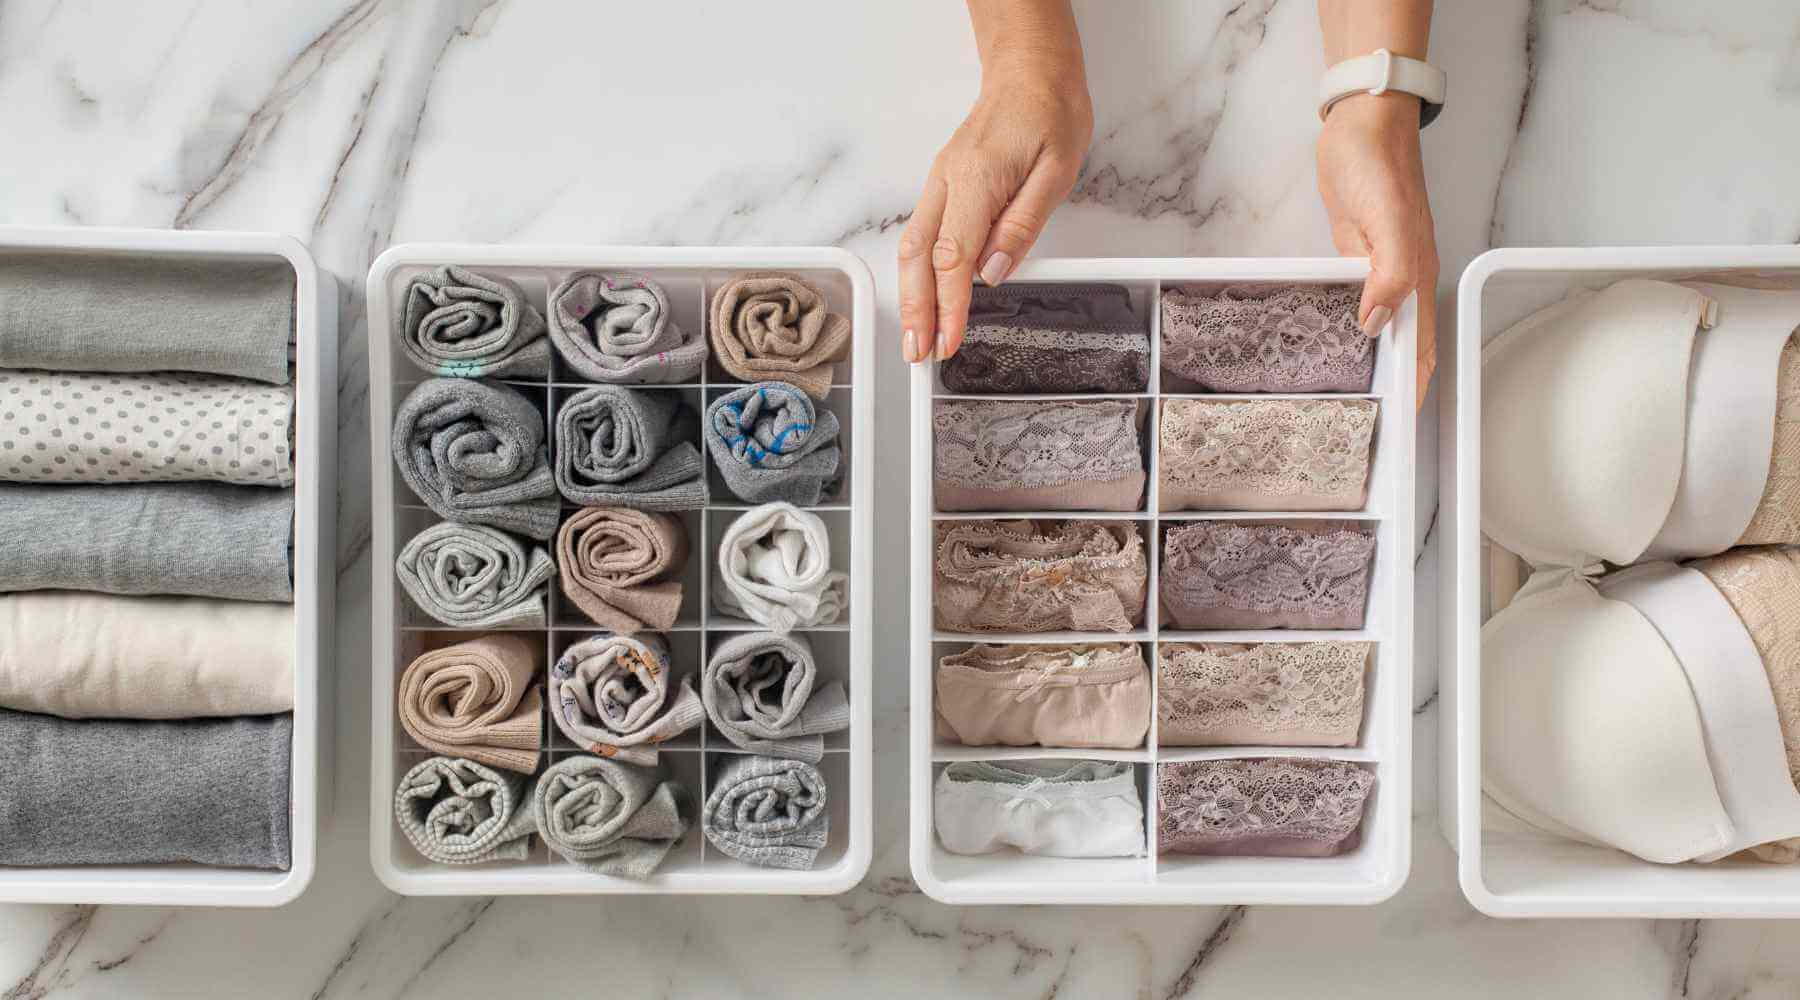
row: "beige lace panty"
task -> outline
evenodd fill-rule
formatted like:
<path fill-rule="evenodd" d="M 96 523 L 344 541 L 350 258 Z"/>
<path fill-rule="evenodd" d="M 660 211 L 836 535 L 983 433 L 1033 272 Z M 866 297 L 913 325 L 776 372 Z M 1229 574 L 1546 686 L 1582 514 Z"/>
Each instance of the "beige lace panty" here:
<path fill-rule="evenodd" d="M 1375 645 L 1365 642 L 1331 641 L 1306 643 L 1168 643 L 1160 646 L 1158 656 L 1158 742 L 1166 746 L 1261 745 L 1268 746 L 1350 746 L 1356 743 L 1363 715 L 1365 671 Z"/>
<path fill-rule="evenodd" d="M 1037 633 L 1064 630 L 1126 632 L 1143 622 L 1148 572 L 1143 540 L 1135 523 L 1112 521 L 1012 521 L 948 521 L 937 525 L 934 564 L 934 617 L 938 628 L 952 631 Z"/>
<path fill-rule="evenodd" d="M 1331 511 L 1359 510 L 1365 505 L 1378 403 L 1372 400 L 1274 400 L 1228 401 L 1172 399 L 1165 401 L 1160 424 L 1159 503 L 1162 510 Z"/>

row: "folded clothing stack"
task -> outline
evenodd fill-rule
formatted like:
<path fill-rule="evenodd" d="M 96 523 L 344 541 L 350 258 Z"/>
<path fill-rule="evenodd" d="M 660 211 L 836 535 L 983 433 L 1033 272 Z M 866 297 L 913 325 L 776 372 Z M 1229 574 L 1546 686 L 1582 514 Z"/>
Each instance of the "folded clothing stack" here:
<path fill-rule="evenodd" d="M 290 795 L 297 636 L 292 602 L 296 400 L 291 374 L 296 290 L 294 272 L 285 261 L 106 253 L 83 256 L 20 254 L 0 258 L 0 770 L 11 779 L 0 813 L 0 865 L 36 866 L 182 863 L 286 870 L 291 862 Z"/>

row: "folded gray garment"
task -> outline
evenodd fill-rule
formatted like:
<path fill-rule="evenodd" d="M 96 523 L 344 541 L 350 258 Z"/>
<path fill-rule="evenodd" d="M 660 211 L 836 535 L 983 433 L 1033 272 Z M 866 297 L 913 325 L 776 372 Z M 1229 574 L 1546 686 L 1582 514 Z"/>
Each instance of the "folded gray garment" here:
<path fill-rule="evenodd" d="M 701 684 L 703 704 L 712 723 L 736 746 L 754 753 L 817 762 L 823 757 L 823 734 L 847 729 L 851 712 L 842 683 L 820 684 L 813 649 L 801 634 L 755 633 L 738 634 L 719 645 L 703 670 Z"/>
<path fill-rule="evenodd" d="M 735 390 L 716 399 L 708 408 L 705 430 L 708 448 L 730 491 L 744 502 L 757 503 L 779 500 L 804 506 L 817 504 L 836 488 L 841 476 L 840 424 L 834 412 L 820 408 L 799 388 L 786 382 L 764 382 Z"/>
<path fill-rule="evenodd" d="M 548 376 L 550 351 L 544 318 L 511 280 L 447 265 L 411 279 L 401 304 L 400 329 L 402 347 L 412 363 L 429 374 L 464 378 L 522 376 L 542 378 Z"/>
<path fill-rule="evenodd" d="M 565 362 L 583 377 L 607 384 L 674 383 L 696 379 L 707 359 L 707 346 L 698 331 L 684 331 L 672 316 L 666 293 L 658 283 L 640 274 L 576 272 L 564 280 L 549 296 L 550 338 Z"/>
<path fill-rule="evenodd" d="M 0 258 L 0 367 L 75 372 L 143 373 L 157 371 L 199 372 L 285 385 L 289 380 L 296 296 L 294 268 L 281 258 L 192 258 L 129 253 L 56 253 L 9 254 Z"/>
<path fill-rule="evenodd" d="M 415 386 L 398 408 L 392 429 L 391 450 L 397 467 L 408 486 L 434 511 L 447 520 L 488 524 L 546 541 L 557 530 L 560 508 L 546 450 L 544 418 L 533 404 L 510 386 L 483 380 L 434 378 Z"/>
<path fill-rule="evenodd" d="M 294 498 L 293 491 L 209 483 L 147 483 L 108 486 L 0 484 L 0 591 L 77 590 L 126 595 L 169 594 L 264 602 L 292 601 L 291 559 Z"/>
<path fill-rule="evenodd" d="M 481 525 L 441 522 L 426 529 L 406 543 L 396 560 L 396 573 L 404 589 L 421 610 L 442 624 L 465 628 L 542 628 L 546 622 L 545 607 L 548 581 L 556 569 L 546 549 L 526 546 L 502 531 Z"/>
<path fill-rule="evenodd" d="M 825 783 L 819 770 L 810 763 L 759 756 L 737 756 L 730 758 L 715 779 L 703 815 L 703 830 L 709 841 L 726 855 L 747 863 L 768 867 L 810 870 L 829 839 L 829 821 Z"/>
<path fill-rule="evenodd" d="M 686 790 L 672 782 L 660 780 L 655 770 L 584 755 L 561 760 L 540 775 L 533 794 L 537 828 L 551 850 L 588 872 L 640 880 L 653 874 L 689 829 L 694 806 Z"/>
<path fill-rule="evenodd" d="M 174 721 L 74 720 L 0 709 L 0 761 L 4 761 L 4 793 L 0 795 L 0 865 L 57 866 L 186 862 L 211 866 L 287 870 L 290 865 L 291 714 Z"/>
<path fill-rule="evenodd" d="M 564 498 L 583 506 L 623 506 L 642 510 L 665 511 L 697 509 L 705 505 L 704 464 L 697 447 L 698 417 L 676 391 L 635 389 L 602 385 L 583 390 L 561 404 L 555 419 L 555 483 Z"/>
<path fill-rule="evenodd" d="M 536 827 L 536 815 L 530 804 L 526 775 L 497 770 L 473 761 L 437 755 L 419 762 L 402 777 L 395 794 L 394 813 L 403 833 L 424 857 L 442 864 L 473 864 L 499 860 L 523 860 L 529 856 L 531 836 Z"/>

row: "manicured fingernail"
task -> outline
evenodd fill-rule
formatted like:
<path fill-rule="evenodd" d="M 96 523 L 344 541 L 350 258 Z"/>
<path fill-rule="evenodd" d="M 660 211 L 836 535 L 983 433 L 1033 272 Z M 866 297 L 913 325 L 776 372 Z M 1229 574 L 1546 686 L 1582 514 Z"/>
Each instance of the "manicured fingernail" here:
<path fill-rule="evenodd" d="M 1392 309 L 1385 305 L 1379 305 L 1372 309 L 1367 318 L 1362 325 L 1363 332 L 1370 337 L 1378 336 L 1391 320 L 1393 315 Z"/>
<path fill-rule="evenodd" d="M 903 353 L 906 360 L 909 364 L 918 364 L 924 360 L 918 350 L 916 333 L 909 329 L 904 332 L 903 339 Z"/>
<path fill-rule="evenodd" d="M 945 336 L 939 336 L 937 344 L 938 361 L 946 361 L 951 357 L 952 351 L 951 343 L 949 338 Z"/>
<path fill-rule="evenodd" d="M 981 270 L 980 275 L 985 284 L 992 286 L 996 286 L 1004 280 L 1012 267 L 1013 261 L 1009 254 L 1004 251 L 996 251 L 988 259 Z"/>

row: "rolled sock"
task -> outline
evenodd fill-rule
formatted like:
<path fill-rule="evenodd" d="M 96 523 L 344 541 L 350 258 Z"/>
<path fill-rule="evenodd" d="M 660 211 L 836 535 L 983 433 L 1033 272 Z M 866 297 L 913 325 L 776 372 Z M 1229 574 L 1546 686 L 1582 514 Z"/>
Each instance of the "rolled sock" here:
<path fill-rule="evenodd" d="M 248 601 L 288 602 L 293 596 L 291 563 L 294 505 L 293 491 L 209 483 L 163 483 L 108 486 L 104 490 L 75 485 L 0 484 L 0 591 L 79 590 L 125 595 L 174 594 Z"/>
<path fill-rule="evenodd" d="M 841 451 L 839 445 L 839 422 L 834 412 L 818 408 L 804 391 L 786 382 L 766 382 L 733 391 L 714 400 L 708 408 L 705 431 L 708 449 L 733 496 L 748 503 L 784 501 L 804 506 L 818 504 L 841 480 Z"/>
<path fill-rule="evenodd" d="M 546 450 L 544 418 L 532 403 L 514 389 L 496 382 L 438 377 L 416 385 L 399 407 L 392 430 L 391 451 L 402 478 L 427 506 L 447 520 L 491 525 L 544 541 L 556 531 L 560 508 Z"/>
<path fill-rule="evenodd" d="M 468 760 L 441 756 L 425 759 L 408 770 L 396 788 L 394 813 L 403 833 L 423 857 L 442 864 L 473 864 L 501 860 L 523 860 L 529 856 L 531 835 L 536 827 L 536 813 L 529 800 L 528 778 Z"/>
<path fill-rule="evenodd" d="M 620 507 L 593 507 L 580 510 L 561 526 L 557 538 L 557 556 L 563 593 L 596 624 L 618 633 L 669 629 L 678 621 L 684 587 L 679 577 L 689 552 L 685 528 L 675 516 Z"/>
<path fill-rule="evenodd" d="M 75 722 L 44 715 L 0 710 L 0 760 L 5 761 L 5 793 L 0 795 L 0 865 L 49 866 L 187 863 L 221 867 L 288 870 L 291 856 L 290 797 L 293 720 L 290 714 L 179 721 L 97 720 Z"/>
<path fill-rule="evenodd" d="M 290 381 L 289 350 L 293 338 L 296 295 L 295 271 L 286 260 L 268 257 L 191 257 L 112 252 L 88 254 L 50 253 L 9 253 L 0 263 L 0 367 L 65 372 L 195 372 L 282 385 Z"/>
<path fill-rule="evenodd" d="M 742 514 L 728 526 L 719 544 L 718 566 L 720 573 L 714 595 L 715 607 L 725 614 L 743 617 L 777 632 L 834 624 L 840 620 L 847 604 L 848 574 L 831 567 L 830 541 L 824 522 L 816 515 L 779 502 L 762 505 Z"/>
<path fill-rule="evenodd" d="M 563 497 L 583 506 L 628 506 L 638 509 L 668 511 L 698 509 L 706 503 L 703 462 L 696 444 L 699 418 L 674 391 L 632 389 L 613 386 L 596 386 L 573 395 L 558 408 L 555 425 L 555 482 Z"/>
<path fill-rule="evenodd" d="M 569 276 L 550 294 L 550 337 L 565 362 L 584 378 L 611 384 L 665 384 L 697 379 L 707 358 L 707 347 L 697 331 L 685 331 L 673 317 L 665 291 L 657 282 L 638 274 L 578 272 Z"/>
<path fill-rule="evenodd" d="M 714 781 L 703 812 L 703 831 L 712 845 L 730 857 L 751 864 L 774 868 L 810 870 L 829 839 L 827 788 L 821 772 L 809 762 L 740 754 L 728 759 Z"/>
<path fill-rule="evenodd" d="M 695 805 L 686 790 L 672 782 L 660 780 L 654 770 L 585 755 L 568 758 L 551 766 L 536 782 L 533 801 L 537 827 L 550 849 L 588 872 L 640 880 L 651 876 L 689 829 Z"/>
<path fill-rule="evenodd" d="M 816 762 L 823 757 L 823 734 L 845 730 L 850 724 L 850 708 L 841 682 L 820 683 L 812 646 L 799 634 L 745 633 L 720 643 L 702 673 L 702 700 L 713 723 L 736 746 L 749 752 Z"/>
<path fill-rule="evenodd" d="M 486 636 L 423 653 L 406 668 L 399 681 L 398 709 L 402 726 L 421 745 L 435 752 L 471 759 L 487 765 L 527 774 L 536 770 L 541 742 L 542 689 L 537 685 L 538 646 L 512 634 Z"/>
<path fill-rule="evenodd" d="M 447 265 L 410 280 L 400 306 L 401 345 L 411 363 L 431 375 L 468 378 L 521 376 L 542 378 L 548 375 L 550 351 L 545 320 L 514 283 L 504 278 Z"/>
<path fill-rule="evenodd" d="M 851 335 L 849 320 L 831 311 L 822 290 L 794 274 L 758 273 L 741 276 L 719 289 L 712 300 L 710 334 L 714 357 L 731 374 L 748 382 L 779 380 L 794 384 L 816 399 L 824 399 L 831 387 L 835 362 L 847 356 Z"/>
<path fill-rule="evenodd" d="M 551 670 L 552 715 L 562 732 L 581 747 L 601 756 L 632 764 L 653 765 L 657 762 L 659 745 L 694 728 L 704 717 L 704 709 L 688 675 L 675 682 L 666 642 L 658 635 L 648 634 L 637 636 L 599 635 L 582 640 L 567 649 Z"/>
<path fill-rule="evenodd" d="M 556 568 L 544 548 L 527 547 L 506 533 L 481 525 L 444 522 L 431 526 L 409 541 L 396 559 L 396 573 L 404 589 L 421 610 L 442 624 L 465 628 L 542 628 L 546 621 L 545 603 L 548 582 Z"/>

